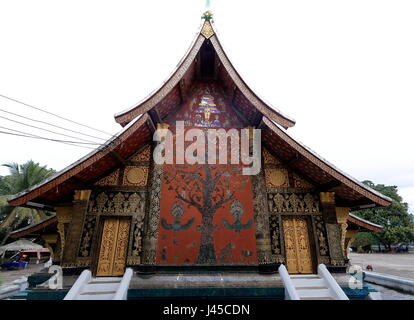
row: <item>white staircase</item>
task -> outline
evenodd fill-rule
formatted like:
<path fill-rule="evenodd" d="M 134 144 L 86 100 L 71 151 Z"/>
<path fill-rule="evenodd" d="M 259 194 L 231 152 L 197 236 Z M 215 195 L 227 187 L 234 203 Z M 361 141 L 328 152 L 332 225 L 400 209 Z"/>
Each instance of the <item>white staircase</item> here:
<path fill-rule="evenodd" d="M 84 270 L 69 291 L 63 300 L 126 300 L 128 289 L 133 273 L 132 269 L 128 268 L 122 277 L 92 277 L 90 270 Z"/>
<path fill-rule="evenodd" d="M 289 274 L 286 268 L 282 263 L 279 268 L 279 273 L 285 288 L 285 299 L 288 300 L 350 300 L 349 299 L 329 272 L 324 264 L 320 264 L 318 267 L 318 274 L 311 274 L 289 275 Z"/>

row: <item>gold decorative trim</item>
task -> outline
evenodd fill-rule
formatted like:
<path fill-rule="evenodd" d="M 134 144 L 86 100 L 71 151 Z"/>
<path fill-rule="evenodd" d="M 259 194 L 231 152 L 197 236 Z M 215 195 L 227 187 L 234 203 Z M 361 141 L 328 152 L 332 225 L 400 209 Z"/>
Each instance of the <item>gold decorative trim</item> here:
<path fill-rule="evenodd" d="M 211 25 L 210 21 L 206 20 L 202 28 L 201 33 L 206 39 L 208 39 L 212 36 L 214 35 L 214 31 Z"/>
<path fill-rule="evenodd" d="M 138 154 L 137 154 L 128 160 L 130 161 L 143 162 L 147 162 L 151 161 L 151 147 L 149 146 L 148 145 L 145 149 Z"/>
<path fill-rule="evenodd" d="M 77 201 L 88 201 L 89 198 L 91 193 L 91 190 L 75 190 L 74 200 Z"/>
<path fill-rule="evenodd" d="M 281 161 L 280 161 L 276 158 L 265 148 L 262 148 L 263 152 L 262 152 L 264 164 L 266 165 L 270 164 L 271 165 L 278 165 L 282 164 Z"/>
<path fill-rule="evenodd" d="M 118 185 L 119 171 L 119 169 L 115 170 L 115 171 L 96 182 L 95 185 L 100 186 L 111 186 Z"/>
<path fill-rule="evenodd" d="M 335 193 L 333 192 L 320 192 L 320 201 L 323 203 L 335 203 Z"/>
<path fill-rule="evenodd" d="M 123 180 L 123 185 L 132 186 L 146 186 L 148 178 L 149 168 L 145 166 L 127 166 L 125 169 Z"/>
<path fill-rule="evenodd" d="M 346 223 L 349 215 L 350 209 L 351 208 L 345 207 L 336 207 L 336 214 L 338 223 Z"/>
<path fill-rule="evenodd" d="M 374 192 L 369 190 L 365 188 L 359 184 L 330 166 L 325 162 L 319 158 L 314 154 L 310 152 L 267 118 L 263 116 L 263 121 L 266 126 L 270 128 L 271 131 L 291 146 L 295 150 L 301 154 L 312 163 L 319 167 L 322 170 L 333 177 L 341 182 L 348 187 L 352 189 L 376 203 L 383 206 L 388 206 L 391 202 L 381 197 Z"/>
<path fill-rule="evenodd" d="M 309 189 L 314 187 L 313 185 L 300 177 L 296 174 L 294 172 L 293 177 L 293 181 L 295 189 L 296 188 L 300 188 Z"/>
<path fill-rule="evenodd" d="M 270 188 L 275 187 L 289 187 L 289 178 L 287 169 L 273 169 L 267 168 L 266 170 L 265 168 L 266 187 Z"/>
<path fill-rule="evenodd" d="M 73 207 L 71 206 L 67 206 L 69 207 L 55 207 L 56 214 L 58 222 L 61 223 L 70 223 L 72 219 L 72 213 Z"/>

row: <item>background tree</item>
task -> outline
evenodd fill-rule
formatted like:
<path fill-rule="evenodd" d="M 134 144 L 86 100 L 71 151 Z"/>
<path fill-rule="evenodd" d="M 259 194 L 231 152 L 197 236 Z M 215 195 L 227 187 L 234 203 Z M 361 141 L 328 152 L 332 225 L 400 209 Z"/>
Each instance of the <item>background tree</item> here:
<path fill-rule="evenodd" d="M 15 163 L 3 164 L 10 170 L 10 175 L 4 176 L 0 176 L 0 243 L 4 243 L 9 233 L 14 230 L 39 222 L 45 219 L 49 214 L 48 212 L 41 210 L 10 206 L 6 200 L 15 194 L 23 191 L 41 182 L 55 173 L 56 172 L 31 160 L 21 165 Z"/>
<path fill-rule="evenodd" d="M 363 210 L 352 212 L 362 218 L 383 226 L 383 231 L 378 233 L 372 233 L 369 238 L 377 240 L 375 242 L 381 244 L 388 249 L 390 249 L 392 244 L 403 242 L 414 241 L 414 217 L 408 211 L 408 204 L 403 201 L 402 197 L 398 194 L 398 190 L 397 186 L 386 186 L 382 184 L 377 185 L 370 181 L 363 181 L 363 183 L 372 188 L 393 199 L 391 206 Z M 362 234 L 357 236 L 357 240 L 363 241 L 366 237 Z"/>

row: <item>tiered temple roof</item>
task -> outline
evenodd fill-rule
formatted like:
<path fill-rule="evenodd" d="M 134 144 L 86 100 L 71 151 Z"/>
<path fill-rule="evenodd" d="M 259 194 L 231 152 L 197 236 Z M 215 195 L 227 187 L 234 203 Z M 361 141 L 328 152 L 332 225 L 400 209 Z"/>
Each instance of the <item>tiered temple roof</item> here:
<path fill-rule="evenodd" d="M 115 115 L 115 120 L 123 126 L 123 130 L 107 142 L 78 161 L 41 183 L 12 197 L 9 201 L 10 205 L 38 208 L 53 208 L 56 204 L 71 203 L 74 190 L 90 188 L 94 183 L 121 165 L 151 142 L 157 123 L 163 123 L 168 115 L 180 109 L 187 97 L 192 84 L 200 77 L 214 79 L 221 85 L 234 111 L 242 123 L 262 129 L 262 144 L 279 158 L 286 166 L 299 173 L 321 191 L 335 192 L 336 205 L 356 209 L 378 206 L 386 206 L 391 203 L 391 199 L 372 189 L 346 174 L 308 148 L 291 137 L 286 130 L 295 125 L 295 121 L 274 108 L 254 93 L 240 76 L 225 53 L 217 36 L 211 16 L 207 14 L 189 50 L 168 79 L 155 91 L 141 102 Z"/>

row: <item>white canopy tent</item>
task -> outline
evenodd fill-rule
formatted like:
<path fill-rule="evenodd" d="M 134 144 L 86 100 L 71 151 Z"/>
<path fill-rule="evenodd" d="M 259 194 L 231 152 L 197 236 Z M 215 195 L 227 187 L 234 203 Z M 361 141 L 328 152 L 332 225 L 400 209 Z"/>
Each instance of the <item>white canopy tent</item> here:
<path fill-rule="evenodd" d="M 34 250 L 44 249 L 41 245 L 34 243 L 29 240 L 23 239 L 21 239 L 6 245 L 0 246 L 0 258 L 3 258 L 6 252 L 9 251 Z"/>

